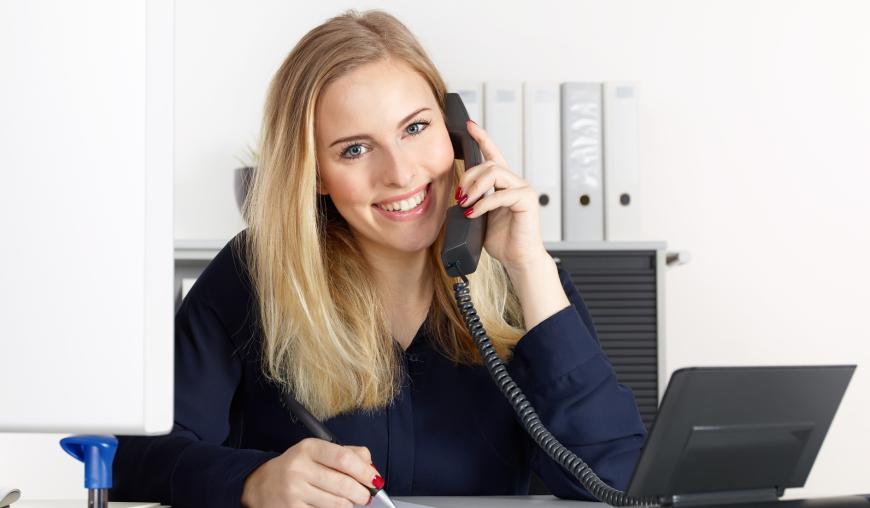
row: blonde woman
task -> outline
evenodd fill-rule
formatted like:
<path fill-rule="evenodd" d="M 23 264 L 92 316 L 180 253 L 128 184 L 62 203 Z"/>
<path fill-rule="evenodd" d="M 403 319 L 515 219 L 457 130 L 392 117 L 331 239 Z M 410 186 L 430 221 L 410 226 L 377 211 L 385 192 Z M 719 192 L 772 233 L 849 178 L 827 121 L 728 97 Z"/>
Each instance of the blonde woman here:
<path fill-rule="evenodd" d="M 258 166 L 244 213 L 250 226 L 226 246 L 205 270 L 177 312 L 175 429 L 166 437 L 122 438 L 115 462 L 113 499 L 157 500 L 175 507 L 334 507 L 368 503 L 367 486 L 384 487 L 392 496 L 525 494 L 534 470 L 556 496 L 588 500 L 590 495 L 533 444 L 483 366 L 458 312 L 439 255 L 446 208 L 460 201 L 468 217 L 488 215 L 488 229 L 478 270 L 469 278 L 472 298 L 496 349 L 551 431 L 611 485 L 624 489 L 646 435 L 632 393 L 619 383 L 598 342 L 587 308 L 566 274 L 558 269 L 541 242 L 537 194 L 508 165 L 483 128 L 469 122 L 468 131 L 479 143 L 486 162 L 464 171 L 455 158 L 443 118 L 445 82 L 407 27 L 385 12 L 349 12 L 319 25 L 303 37 L 274 76 L 266 102 Z M 280 399 L 289 391 L 348 447 L 310 438 L 305 428 L 291 420 Z"/>

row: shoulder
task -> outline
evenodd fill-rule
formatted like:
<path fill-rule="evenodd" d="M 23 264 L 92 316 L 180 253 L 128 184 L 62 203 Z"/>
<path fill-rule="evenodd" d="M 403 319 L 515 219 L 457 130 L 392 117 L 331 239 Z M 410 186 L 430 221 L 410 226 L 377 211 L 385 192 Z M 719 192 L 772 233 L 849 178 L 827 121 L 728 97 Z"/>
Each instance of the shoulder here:
<path fill-rule="evenodd" d="M 243 230 L 227 243 L 209 263 L 199 276 L 186 297 L 179 312 L 192 305 L 210 307 L 213 312 L 222 322 L 226 330 L 231 334 L 243 328 L 253 309 L 255 300 L 247 265 L 245 252 L 246 230 Z"/>

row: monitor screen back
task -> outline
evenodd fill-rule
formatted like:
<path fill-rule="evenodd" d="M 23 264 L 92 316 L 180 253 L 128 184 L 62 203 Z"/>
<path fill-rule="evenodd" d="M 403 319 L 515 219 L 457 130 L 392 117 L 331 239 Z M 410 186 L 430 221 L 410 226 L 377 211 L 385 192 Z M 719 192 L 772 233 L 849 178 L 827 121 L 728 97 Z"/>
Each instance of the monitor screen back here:
<path fill-rule="evenodd" d="M 0 315 L 2 342 L 0 350 L 0 431 L 154 434 L 167 432 L 172 426 L 173 341 L 172 90 L 172 1 L 126 2 L 103 1 L 83 3 L 54 2 L 53 9 L 16 3 L 15 21 L 0 33 L 0 65 L 5 70 L 0 88 L 0 158 L 4 165 L 0 187 Z M 58 47 L 59 32 L 67 43 Z"/>
<path fill-rule="evenodd" d="M 720 492 L 774 490 L 803 486 L 855 369 L 854 365 L 815 366 L 708 367 L 681 369 L 674 372 L 630 483 L 628 493 L 634 496 L 668 496 Z"/>

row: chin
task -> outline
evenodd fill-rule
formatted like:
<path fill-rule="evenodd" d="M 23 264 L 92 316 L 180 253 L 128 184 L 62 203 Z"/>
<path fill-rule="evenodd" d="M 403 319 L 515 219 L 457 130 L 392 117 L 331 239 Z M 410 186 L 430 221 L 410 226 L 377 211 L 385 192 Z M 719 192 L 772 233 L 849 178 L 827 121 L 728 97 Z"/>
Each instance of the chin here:
<path fill-rule="evenodd" d="M 425 238 L 414 239 L 412 240 L 406 239 L 403 241 L 397 242 L 392 245 L 395 250 L 408 253 L 416 253 L 430 248 L 435 242 L 438 236 L 437 231 Z"/>

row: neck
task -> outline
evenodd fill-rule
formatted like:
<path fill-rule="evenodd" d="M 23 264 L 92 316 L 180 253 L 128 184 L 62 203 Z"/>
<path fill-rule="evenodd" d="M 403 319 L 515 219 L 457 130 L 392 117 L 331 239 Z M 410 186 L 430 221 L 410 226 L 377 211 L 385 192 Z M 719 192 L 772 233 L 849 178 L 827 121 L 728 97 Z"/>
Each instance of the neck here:
<path fill-rule="evenodd" d="M 386 304 L 403 307 L 424 305 L 428 308 L 432 295 L 433 287 L 433 279 L 429 264 L 427 249 L 414 252 L 404 252 L 387 249 L 382 246 L 360 242 L 362 252 L 368 263 L 372 268 L 375 281 L 380 293 L 384 296 Z"/>

